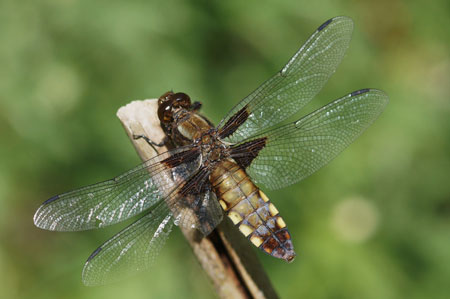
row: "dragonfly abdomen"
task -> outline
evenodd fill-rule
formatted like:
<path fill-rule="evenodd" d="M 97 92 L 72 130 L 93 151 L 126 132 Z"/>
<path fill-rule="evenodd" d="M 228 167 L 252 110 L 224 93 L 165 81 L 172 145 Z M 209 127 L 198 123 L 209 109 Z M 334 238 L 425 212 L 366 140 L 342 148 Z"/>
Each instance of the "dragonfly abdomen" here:
<path fill-rule="evenodd" d="M 267 253 L 277 258 L 283 259 L 289 262 L 293 260 L 295 256 L 290 234 L 284 221 L 275 207 L 268 198 L 250 179 L 243 169 L 232 160 L 225 160 L 220 163 L 211 174 L 210 179 L 220 204 L 228 216 L 239 229 L 241 233 L 245 236 L 257 247 Z"/>

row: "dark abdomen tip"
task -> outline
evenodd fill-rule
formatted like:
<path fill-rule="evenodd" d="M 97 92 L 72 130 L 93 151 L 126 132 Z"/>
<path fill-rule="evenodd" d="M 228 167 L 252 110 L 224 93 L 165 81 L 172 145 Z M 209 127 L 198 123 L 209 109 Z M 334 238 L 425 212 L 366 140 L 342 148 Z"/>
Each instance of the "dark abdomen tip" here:
<path fill-rule="evenodd" d="M 287 240 L 279 247 L 274 250 L 271 254 L 273 256 L 277 258 L 282 259 L 289 263 L 293 261 L 295 259 L 296 255 L 296 254 L 293 248 L 292 242 L 291 240 Z"/>
<path fill-rule="evenodd" d="M 294 251 L 290 251 L 286 253 L 284 257 L 283 255 L 283 259 L 289 263 L 293 262 L 296 256 L 295 252 Z"/>

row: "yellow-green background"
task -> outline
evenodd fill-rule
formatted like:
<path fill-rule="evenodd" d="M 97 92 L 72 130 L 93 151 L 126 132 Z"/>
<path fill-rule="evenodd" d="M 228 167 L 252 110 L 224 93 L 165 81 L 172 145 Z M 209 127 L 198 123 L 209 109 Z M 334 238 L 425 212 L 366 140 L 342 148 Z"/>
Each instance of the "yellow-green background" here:
<path fill-rule="evenodd" d="M 309 111 L 356 89 L 374 87 L 386 90 L 391 100 L 386 110 L 371 128 L 332 163 L 302 182 L 280 191 L 267 192 L 289 225 L 298 257 L 292 265 L 258 253 L 276 289 L 282 298 L 448 298 L 450 291 L 450 7 L 449 1 L 279 1 L 94 1 L 58 0 L 50 1 L 0 0 L 0 298 L 214 298 L 213 289 L 176 228 L 150 273 L 119 284 L 89 289 L 81 284 L 81 271 L 84 261 L 95 248 L 120 229 L 120 225 L 100 231 L 72 233 L 43 232 L 33 226 L 32 215 L 39 205 L 50 196 L 117 175 L 137 164 L 139 160 L 115 115 L 117 109 L 131 100 L 156 97 L 168 90 L 183 91 L 204 104 L 203 112 L 217 123 L 227 110 L 279 69 L 321 23 L 337 14 L 351 16 L 355 23 L 355 31 L 346 58 L 324 89 L 305 111 Z"/>

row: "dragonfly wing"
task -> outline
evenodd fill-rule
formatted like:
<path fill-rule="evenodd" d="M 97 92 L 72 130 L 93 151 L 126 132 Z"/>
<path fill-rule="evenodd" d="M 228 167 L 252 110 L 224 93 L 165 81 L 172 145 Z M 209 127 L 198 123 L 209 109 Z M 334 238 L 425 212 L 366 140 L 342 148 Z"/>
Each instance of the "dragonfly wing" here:
<path fill-rule="evenodd" d="M 209 235 L 223 219 L 223 211 L 218 202 L 218 201 L 213 192 L 208 191 L 200 194 L 194 194 L 186 196 L 183 200 L 185 208 L 178 208 L 175 217 L 175 221 L 176 225 L 187 228 L 196 228 L 205 236 Z"/>
<path fill-rule="evenodd" d="M 100 285 L 117 281 L 140 271 L 148 270 L 164 244 L 173 226 L 173 217 L 165 203 L 162 200 L 153 210 L 117 234 L 94 251 L 88 259 L 83 269 L 82 280 L 84 284 L 89 286 Z"/>
<path fill-rule="evenodd" d="M 223 219 L 223 211 L 214 192 L 205 192 L 205 194 L 201 196 L 201 198 L 198 202 L 199 206 L 197 216 L 198 214 L 198 223 L 197 227 L 205 236 L 209 235 L 220 223 Z"/>
<path fill-rule="evenodd" d="M 43 229 L 59 231 L 78 231 L 102 227 L 122 221 L 136 215 L 149 208 L 167 196 L 185 179 L 191 176 L 200 165 L 201 159 L 198 149 L 188 146 L 163 153 L 147 161 L 133 169 L 113 179 L 92 185 L 56 196 L 44 202 L 34 215 L 34 224 Z"/>
<path fill-rule="evenodd" d="M 235 143 L 252 136 L 281 122 L 297 112 L 313 98 L 321 89 L 334 72 L 341 61 L 350 42 L 353 29 L 353 21 L 347 17 L 336 17 L 322 24 L 289 61 L 284 68 L 236 105 L 222 121 L 219 125 L 221 137 L 230 142 Z"/>
<path fill-rule="evenodd" d="M 299 181 L 307 177 L 329 162 L 334 158 L 360 135 L 381 114 L 388 102 L 388 96 L 383 91 L 372 89 L 364 89 L 352 93 L 339 99 L 292 123 L 269 131 L 254 137 L 235 146 L 231 153 L 233 157 L 247 166 L 247 173 L 251 176 L 255 183 L 260 183 L 271 189 L 276 189 L 284 187 Z"/>
<path fill-rule="evenodd" d="M 215 195 L 211 191 L 211 186 L 209 180 L 209 172 L 206 167 L 201 168 L 193 175 L 182 184 L 165 200 L 173 213 L 175 220 L 175 224 L 187 228 L 196 228 L 199 230 L 206 236 L 221 222 L 223 214 L 222 210 Z"/>

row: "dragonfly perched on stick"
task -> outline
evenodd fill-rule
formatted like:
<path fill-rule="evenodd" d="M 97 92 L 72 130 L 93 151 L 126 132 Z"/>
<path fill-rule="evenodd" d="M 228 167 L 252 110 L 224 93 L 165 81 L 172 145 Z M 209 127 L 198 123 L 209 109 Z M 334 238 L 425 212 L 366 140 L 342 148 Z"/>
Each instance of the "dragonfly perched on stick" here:
<path fill-rule="evenodd" d="M 291 262 L 296 256 L 291 236 L 284 220 L 275 206 L 257 185 L 273 190 L 288 186 L 309 176 L 334 158 L 364 131 L 380 115 L 388 102 L 388 97 L 384 92 L 374 89 L 362 89 L 348 94 L 296 121 L 284 125 L 280 124 L 296 113 L 316 95 L 335 71 L 349 45 L 353 28 L 352 19 L 345 17 L 336 17 L 322 24 L 279 72 L 238 103 L 216 126 L 199 113 L 201 105 L 182 92 L 166 92 L 158 100 L 158 118 L 166 137 L 159 143 L 143 135 L 135 135 L 135 139 L 143 139 L 152 147 L 167 145 L 173 149 L 160 154 L 118 177 L 53 197 L 43 203 L 34 216 L 35 225 L 44 229 L 59 231 L 76 231 L 100 228 L 120 222 L 142 213 L 142 217 L 95 250 L 86 263 L 83 272 L 83 282 L 88 285 L 104 284 L 126 274 L 148 268 L 166 240 L 174 224 L 197 229 L 206 237 L 222 220 L 224 215 L 230 218 L 239 231 L 255 246 L 271 256 Z"/>

